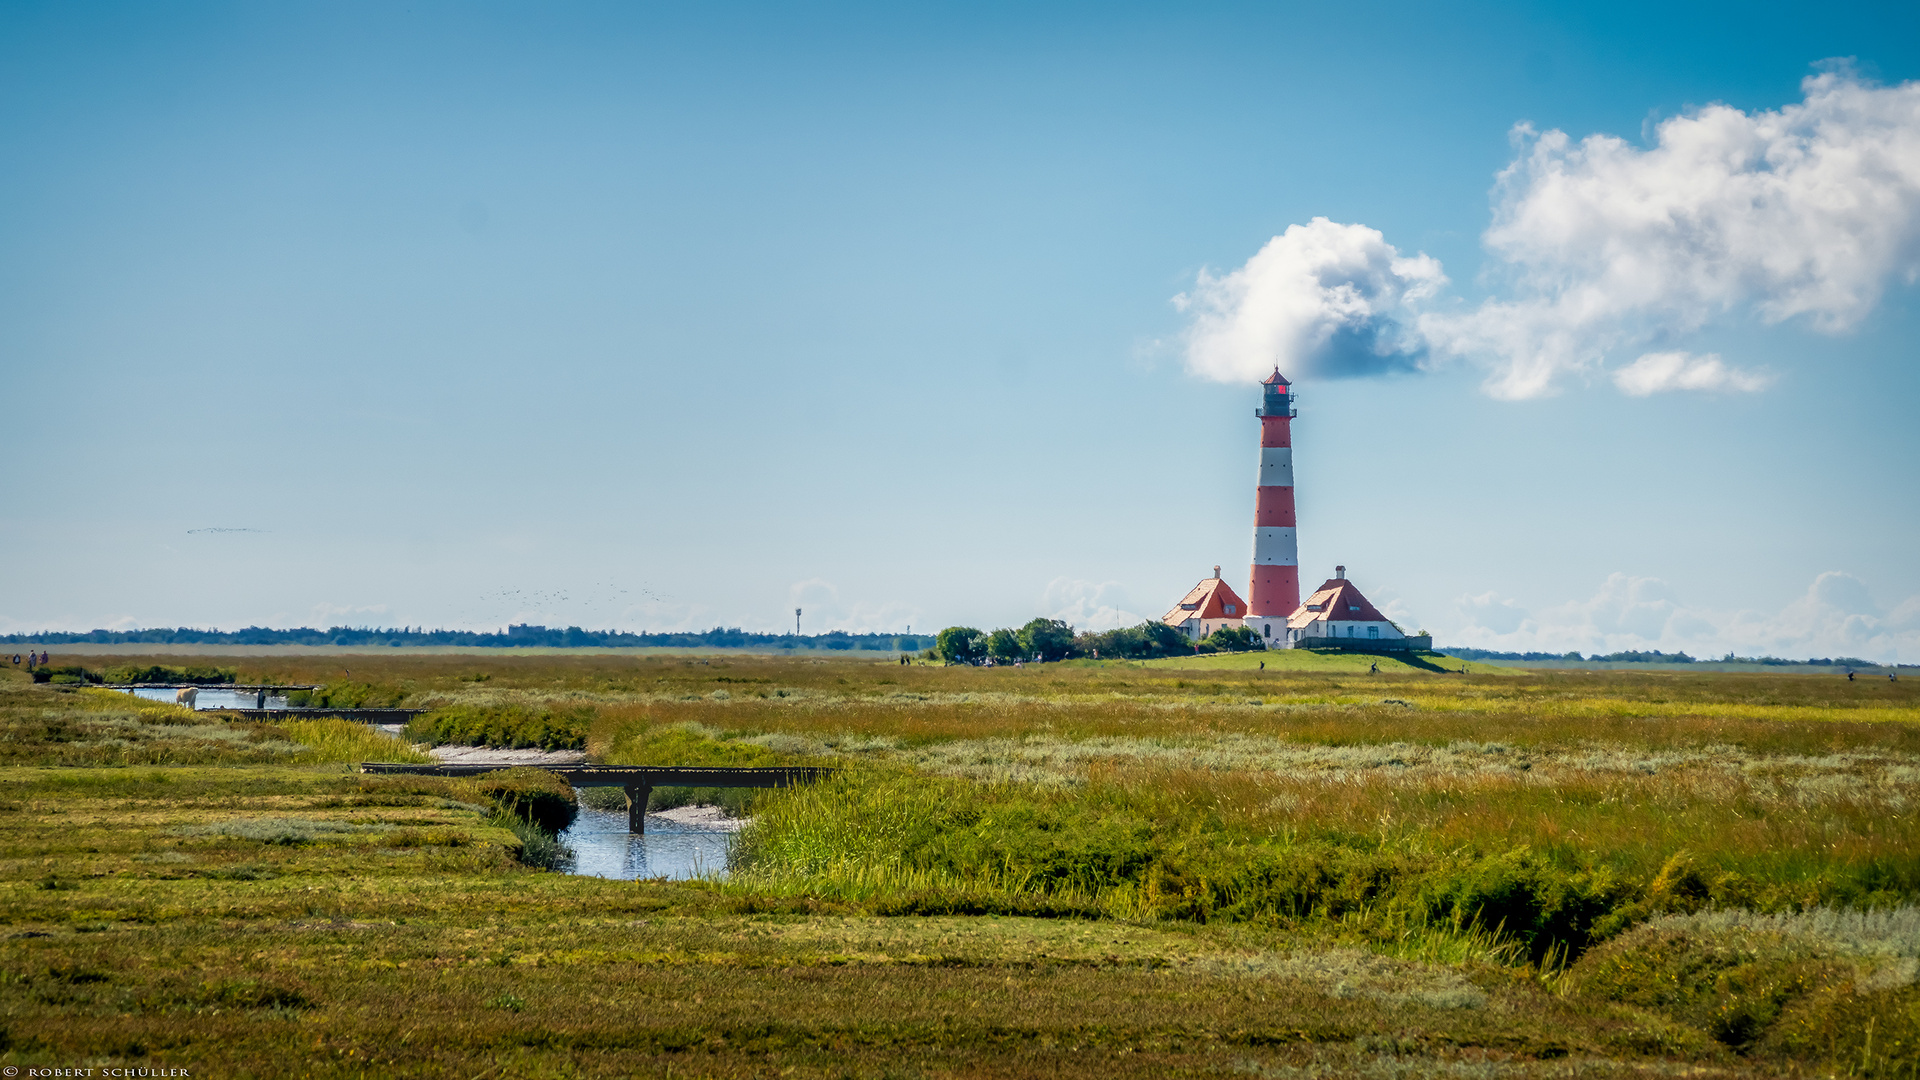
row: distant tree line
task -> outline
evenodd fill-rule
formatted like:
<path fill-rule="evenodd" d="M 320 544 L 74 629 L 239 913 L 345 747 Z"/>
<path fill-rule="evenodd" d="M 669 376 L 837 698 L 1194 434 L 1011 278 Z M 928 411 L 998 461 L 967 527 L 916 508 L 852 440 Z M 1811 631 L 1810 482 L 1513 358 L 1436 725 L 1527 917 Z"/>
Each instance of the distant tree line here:
<path fill-rule="evenodd" d="M 1657 650 L 1645 651 L 1620 651 L 1612 653 L 1584 655 L 1577 650 L 1563 653 L 1541 652 L 1511 652 L 1459 647 L 1447 647 L 1437 651 L 1464 660 L 1495 660 L 1654 663 L 1695 663 L 1700 661 L 1684 652 L 1669 654 Z M 1816 658 L 1793 660 L 1770 656 L 1758 657 L 1741 657 L 1729 652 L 1725 657 L 1713 662 L 1784 666 L 1797 665 L 1858 667 L 1878 667 L 1874 662 L 1854 657 Z"/>
<path fill-rule="evenodd" d="M 830 632 L 812 635 L 754 633 L 735 628 L 716 628 L 702 632 L 659 633 L 585 630 L 579 627 L 555 628 L 515 623 L 498 632 L 388 628 L 275 629 L 251 626 L 237 631 L 162 628 L 126 631 L 54 632 L 0 635 L 0 645 L 118 644 L 408 646 L 553 647 L 637 647 L 798 648 L 916 652 L 932 647 L 935 639 L 927 635 Z"/>
<path fill-rule="evenodd" d="M 955 664 L 1011 663 L 1018 661 L 1048 662 L 1076 658 L 1109 658 L 1146 659 L 1169 656 L 1247 650 L 1260 647 L 1257 636 L 1244 627 L 1223 628 L 1197 644 L 1178 628 L 1151 619 L 1137 626 L 1101 632 L 1078 632 L 1061 620 L 1037 618 L 1017 629 L 1004 628 L 987 631 L 957 625 L 941 630 L 927 656 Z"/>

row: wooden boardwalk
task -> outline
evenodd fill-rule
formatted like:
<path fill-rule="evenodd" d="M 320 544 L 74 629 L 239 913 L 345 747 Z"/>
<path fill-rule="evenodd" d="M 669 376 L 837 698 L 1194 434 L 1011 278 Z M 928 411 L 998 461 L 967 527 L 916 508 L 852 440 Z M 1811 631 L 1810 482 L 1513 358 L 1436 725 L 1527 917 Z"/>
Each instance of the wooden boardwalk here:
<path fill-rule="evenodd" d="M 628 798 L 630 832 L 643 833 L 646 804 L 654 787 L 725 787 L 768 788 L 789 787 L 826 778 L 837 771 L 831 767 L 809 766 L 768 767 L 671 767 L 580 765 L 558 766 L 516 766 L 501 764 L 420 765 L 416 764 L 363 762 L 359 766 L 361 773 L 454 776 L 473 776 L 515 767 L 535 767 L 553 773 L 575 787 L 614 786 L 623 788 Z"/>
<path fill-rule="evenodd" d="M 239 717 L 251 720 L 273 722 L 291 720 L 334 718 L 369 724 L 406 724 L 414 717 L 430 710 L 422 709 L 377 708 L 369 709 L 311 707 L 307 708 L 261 709 L 255 708 L 211 708 L 196 710 L 203 713 L 217 714 L 223 717 Z"/>

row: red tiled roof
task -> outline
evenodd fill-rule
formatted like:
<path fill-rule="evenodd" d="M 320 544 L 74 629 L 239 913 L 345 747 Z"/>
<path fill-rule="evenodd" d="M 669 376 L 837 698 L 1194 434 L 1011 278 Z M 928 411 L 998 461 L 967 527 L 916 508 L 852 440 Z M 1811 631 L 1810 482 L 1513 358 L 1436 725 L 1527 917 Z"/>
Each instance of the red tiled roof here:
<path fill-rule="evenodd" d="M 1222 579 L 1209 577 L 1196 586 L 1172 609 L 1161 620 L 1168 625 L 1178 626 L 1190 619 L 1240 619 L 1245 617 L 1246 605 Z M 1225 610 L 1230 604 L 1231 612 Z"/>
<path fill-rule="evenodd" d="M 1390 622 L 1385 615 L 1380 612 L 1347 579 L 1337 578 L 1328 580 L 1290 615 L 1287 622 L 1289 628 L 1298 629 L 1317 621 Z"/>

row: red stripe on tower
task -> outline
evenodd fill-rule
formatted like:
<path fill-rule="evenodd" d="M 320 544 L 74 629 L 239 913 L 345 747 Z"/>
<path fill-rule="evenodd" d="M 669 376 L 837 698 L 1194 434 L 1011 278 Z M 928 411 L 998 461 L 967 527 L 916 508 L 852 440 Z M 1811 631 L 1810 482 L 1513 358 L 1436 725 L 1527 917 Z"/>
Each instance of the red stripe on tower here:
<path fill-rule="evenodd" d="M 1261 422 L 1261 448 L 1256 504 L 1255 537 L 1246 624 L 1262 635 L 1269 647 L 1284 647 L 1286 619 L 1299 607 L 1298 559 L 1291 452 L 1290 422 L 1295 413 L 1290 386 L 1277 370 L 1263 382 L 1263 406 L 1255 412 Z"/>

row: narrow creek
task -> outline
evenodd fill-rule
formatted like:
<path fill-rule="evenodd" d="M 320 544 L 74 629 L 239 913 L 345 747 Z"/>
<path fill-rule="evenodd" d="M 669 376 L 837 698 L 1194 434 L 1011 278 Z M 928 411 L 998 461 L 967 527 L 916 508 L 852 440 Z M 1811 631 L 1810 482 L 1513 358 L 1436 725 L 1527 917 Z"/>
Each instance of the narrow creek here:
<path fill-rule="evenodd" d="M 658 814 L 648 814 L 644 835 L 630 834 L 626 810 L 598 810 L 582 805 L 573 824 L 559 835 L 559 840 L 575 851 L 574 874 L 620 880 L 657 878 L 684 879 L 724 873 L 728 866 L 728 855 L 734 827 L 684 823 Z"/>
<path fill-rule="evenodd" d="M 658 814 L 649 814 L 644 835 L 630 834 L 626 810 L 600 810 L 581 805 L 574 823 L 557 838 L 576 853 L 571 873 L 617 880 L 663 878 L 679 880 L 726 873 L 732 836 L 740 824 L 736 822 L 685 821 Z M 255 709 L 259 700 L 257 691 L 242 692 L 204 686 L 197 690 L 195 709 Z M 147 699 L 173 703 L 177 692 L 172 688 L 139 688 L 124 691 Z M 287 709 L 285 696 L 268 696 L 264 708 Z M 400 737 L 404 725 L 373 725 L 388 734 Z M 503 768 L 531 762 L 501 762 Z M 436 758 L 456 756 L 436 751 Z"/>
<path fill-rule="evenodd" d="M 197 687 L 194 708 L 198 710 L 221 709 L 252 709 L 258 707 L 273 709 L 286 709 L 288 705 L 287 697 L 267 695 L 262 706 L 257 691 L 239 691 L 224 689 L 214 686 Z M 137 688 L 123 691 L 146 699 L 174 703 L 178 691 L 173 688 Z"/>

